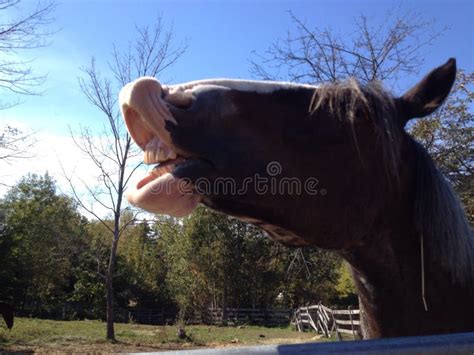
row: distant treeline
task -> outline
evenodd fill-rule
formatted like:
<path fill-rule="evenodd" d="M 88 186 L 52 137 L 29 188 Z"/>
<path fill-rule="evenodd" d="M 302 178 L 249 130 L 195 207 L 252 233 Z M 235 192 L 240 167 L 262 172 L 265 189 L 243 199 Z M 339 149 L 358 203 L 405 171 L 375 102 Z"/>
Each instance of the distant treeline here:
<path fill-rule="evenodd" d="M 273 241 L 254 227 L 205 208 L 200 208 L 189 217 L 180 220 L 159 216 L 153 221 L 133 221 L 133 211 L 125 211 L 122 217 L 123 231 L 119 245 L 116 274 L 114 278 L 115 301 L 118 320 L 126 321 L 127 309 L 165 308 L 176 311 L 181 319 L 204 308 L 292 308 L 321 301 L 327 304 L 343 304 L 356 303 L 357 299 L 347 268 L 336 255 L 313 248 L 298 249 L 285 247 Z M 0 299 L 13 304 L 18 314 L 39 317 L 73 319 L 103 319 L 105 315 L 105 287 L 103 275 L 107 268 L 111 239 L 110 224 L 89 220 L 80 214 L 74 200 L 58 191 L 54 179 L 47 174 L 43 176 L 27 175 L 0 200 Z"/>

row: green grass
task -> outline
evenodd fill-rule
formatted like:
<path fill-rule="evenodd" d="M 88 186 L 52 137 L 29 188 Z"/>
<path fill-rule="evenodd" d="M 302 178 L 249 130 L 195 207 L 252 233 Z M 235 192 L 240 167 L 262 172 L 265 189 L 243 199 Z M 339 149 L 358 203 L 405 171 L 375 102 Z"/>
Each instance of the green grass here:
<path fill-rule="evenodd" d="M 235 327 L 195 326 L 189 326 L 185 328 L 188 339 L 180 340 L 177 336 L 177 328 L 173 326 L 155 326 L 132 324 L 116 324 L 115 328 L 117 343 L 112 343 L 105 341 L 105 323 L 98 321 L 59 321 L 23 318 L 15 318 L 15 327 L 10 331 L 0 324 L 0 351 L 45 352 L 43 351 L 88 352 L 146 351 L 178 349 L 185 349 L 201 347 L 215 347 L 291 343 L 316 341 L 315 333 L 299 333 L 288 328 L 269 328 L 254 326 Z"/>

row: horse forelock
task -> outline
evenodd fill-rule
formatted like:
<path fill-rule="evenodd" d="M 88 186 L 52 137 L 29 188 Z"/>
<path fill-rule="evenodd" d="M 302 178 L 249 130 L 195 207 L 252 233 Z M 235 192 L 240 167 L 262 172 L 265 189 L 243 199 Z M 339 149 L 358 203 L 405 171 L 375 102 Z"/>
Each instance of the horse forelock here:
<path fill-rule="evenodd" d="M 323 84 L 315 89 L 309 110 L 311 114 L 315 114 L 320 110 L 325 110 L 338 119 L 342 121 L 348 121 L 351 125 L 355 144 L 358 150 L 358 138 L 354 128 L 358 120 L 370 120 L 374 127 L 379 146 L 382 151 L 386 173 L 389 183 L 398 182 L 400 156 L 401 136 L 402 131 L 397 122 L 397 113 L 395 103 L 392 95 L 384 89 L 381 83 L 376 80 L 362 86 L 354 77 L 340 82 Z"/>

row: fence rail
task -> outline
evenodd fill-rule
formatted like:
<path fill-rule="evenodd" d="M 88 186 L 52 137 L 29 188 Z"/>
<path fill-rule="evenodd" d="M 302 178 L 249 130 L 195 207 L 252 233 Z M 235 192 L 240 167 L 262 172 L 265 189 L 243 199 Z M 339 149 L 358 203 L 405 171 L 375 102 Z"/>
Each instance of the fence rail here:
<path fill-rule="evenodd" d="M 186 322 L 190 324 L 229 325 L 250 324 L 268 326 L 286 326 L 289 324 L 292 312 L 292 309 L 264 309 L 242 308 L 228 308 L 224 309 L 218 308 L 207 308 L 188 316 Z M 170 324 L 176 321 L 177 315 L 177 311 L 167 311 L 164 309 L 138 309 L 129 311 L 128 319 L 137 323 L 159 325 Z"/>
<path fill-rule="evenodd" d="M 201 320 L 205 323 L 210 324 L 226 324 L 230 325 L 243 324 L 251 324 L 271 326 L 286 325 L 289 323 L 291 315 L 291 309 L 263 309 L 241 308 L 226 308 L 225 312 L 219 308 L 215 308 L 213 309 L 208 309 L 203 312 L 205 316 L 201 316 Z"/>
<path fill-rule="evenodd" d="M 300 332 L 309 331 L 314 331 L 328 338 L 334 333 L 336 334 L 339 340 L 343 340 L 343 334 L 351 335 L 355 339 L 360 339 L 360 310 L 354 310 L 350 307 L 346 310 L 334 309 L 328 308 L 320 303 L 317 305 L 308 306 L 298 308 L 294 313 L 290 323 L 294 328 Z"/>

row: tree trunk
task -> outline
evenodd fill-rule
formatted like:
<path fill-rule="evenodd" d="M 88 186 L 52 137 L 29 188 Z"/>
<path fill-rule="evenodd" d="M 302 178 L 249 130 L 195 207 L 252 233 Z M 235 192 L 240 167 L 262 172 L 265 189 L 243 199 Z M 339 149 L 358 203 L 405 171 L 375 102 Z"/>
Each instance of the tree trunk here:
<path fill-rule="evenodd" d="M 224 282 L 224 287 L 222 301 L 222 322 L 221 324 L 225 326 L 227 325 L 227 286 Z"/>
<path fill-rule="evenodd" d="M 115 341 L 114 322 L 114 315 L 113 282 L 113 276 L 115 267 L 116 259 L 116 254 L 119 236 L 118 233 L 118 228 L 116 228 L 114 238 L 112 244 L 110 256 L 108 269 L 106 273 L 106 292 L 107 314 L 107 332 L 106 339 L 111 341 Z"/>
<path fill-rule="evenodd" d="M 128 155 L 128 151 L 130 144 L 130 138 L 127 141 L 127 146 L 125 152 L 125 157 L 123 163 L 120 168 L 120 172 L 118 184 L 119 187 L 117 193 L 117 202 L 114 217 L 114 232 L 109 261 L 108 270 L 106 274 L 106 284 L 107 288 L 106 292 L 107 308 L 107 340 L 115 341 L 114 324 L 113 288 L 113 277 L 115 269 L 117 248 L 120 236 L 121 206 L 123 194 L 125 165 Z"/>
<path fill-rule="evenodd" d="M 106 274 L 106 296 L 107 308 L 106 312 L 107 320 L 107 331 L 106 338 L 113 341 L 115 340 L 114 327 L 114 320 L 113 297 L 113 291 L 112 276 L 109 271 Z"/>

